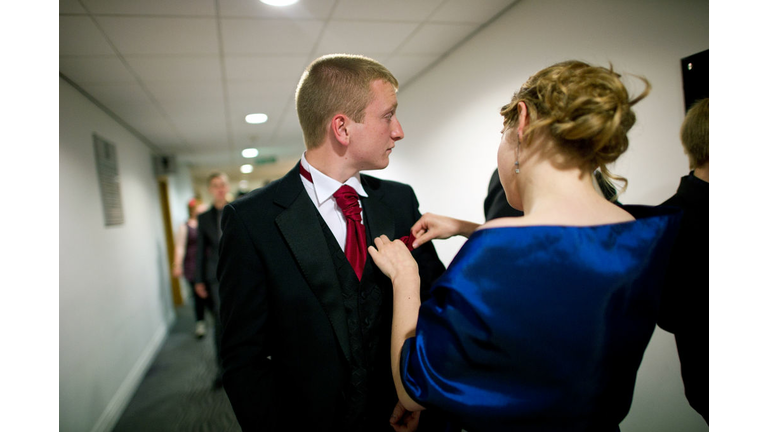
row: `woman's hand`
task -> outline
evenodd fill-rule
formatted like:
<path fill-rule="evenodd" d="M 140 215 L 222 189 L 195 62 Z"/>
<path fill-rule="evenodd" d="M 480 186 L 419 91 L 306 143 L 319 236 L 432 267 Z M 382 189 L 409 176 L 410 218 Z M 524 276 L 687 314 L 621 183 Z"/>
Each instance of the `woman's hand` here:
<path fill-rule="evenodd" d="M 430 213 L 425 213 L 414 225 L 411 229 L 411 231 L 416 239 L 413 243 L 413 249 L 434 239 L 446 239 L 458 235 L 468 237 L 476 230 L 479 225 L 475 223 Z"/>
<path fill-rule="evenodd" d="M 387 236 L 383 235 L 374 239 L 375 246 L 369 246 L 368 250 L 375 263 L 383 273 L 393 281 L 398 278 L 418 277 L 418 265 L 408 249 L 401 240 L 390 241 Z"/>

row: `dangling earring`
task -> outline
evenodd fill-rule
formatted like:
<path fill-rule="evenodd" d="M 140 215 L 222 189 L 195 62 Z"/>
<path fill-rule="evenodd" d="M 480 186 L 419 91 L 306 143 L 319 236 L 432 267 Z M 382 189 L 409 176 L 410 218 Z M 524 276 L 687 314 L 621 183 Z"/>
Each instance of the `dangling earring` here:
<path fill-rule="evenodd" d="M 519 161 L 516 160 L 515 163 L 515 173 L 518 174 L 520 173 L 519 166 Z"/>
<path fill-rule="evenodd" d="M 521 138 L 519 133 L 518 135 L 518 140 L 517 155 L 515 156 L 517 156 L 514 166 L 515 164 L 515 174 L 519 174 L 520 173 L 519 166 L 519 158 L 520 144 L 520 140 Z"/>

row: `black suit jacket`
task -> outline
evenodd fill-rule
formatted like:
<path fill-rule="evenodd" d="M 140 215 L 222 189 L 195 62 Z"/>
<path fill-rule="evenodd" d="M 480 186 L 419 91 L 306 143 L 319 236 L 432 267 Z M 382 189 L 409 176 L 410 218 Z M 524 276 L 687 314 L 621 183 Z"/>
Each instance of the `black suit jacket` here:
<path fill-rule="evenodd" d="M 197 253 L 195 269 L 195 282 L 198 283 L 202 282 L 209 286 L 213 285 L 217 283 L 216 275 L 219 256 L 219 230 L 217 218 L 217 211 L 212 204 L 210 209 L 202 213 L 198 217 L 198 234 Z"/>
<path fill-rule="evenodd" d="M 224 387 L 243 430 L 339 430 L 345 407 L 344 387 L 349 380 L 350 364 L 349 336 L 340 282 L 323 231 L 322 220 L 301 182 L 298 164 L 286 176 L 226 206 L 222 222 L 223 230 L 218 271 L 223 329 L 222 354 L 224 366 Z M 406 235 L 420 216 L 417 199 L 410 186 L 363 175 L 360 180 L 369 196 L 362 199 L 366 228 L 372 238 L 383 234 L 393 239 Z M 397 400 L 389 364 L 389 338 L 391 326 L 392 301 L 391 282 L 368 259 L 362 281 L 375 285 L 382 298 L 375 326 L 383 339 L 374 353 L 369 353 L 375 360 L 369 383 L 369 396 L 376 409 L 371 430 L 391 431 L 388 420 Z M 423 297 L 427 295 L 430 285 L 445 270 L 432 245 L 428 243 L 413 252 L 420 268 Z"/>
<path fill-rule="evenodd" d="M 709 266 L 709 183 L 697 178 L 692 171 L 687 176 L 682 177 L 677 193 L 662 204 L 662 206 L 672 206 L 684 209 L 677 238 L 672 249 L 663 292 L 658 322 L 659 326 L 675 335 L 686 396 L 690 404 L 708 423 L 709 399 Z"/>

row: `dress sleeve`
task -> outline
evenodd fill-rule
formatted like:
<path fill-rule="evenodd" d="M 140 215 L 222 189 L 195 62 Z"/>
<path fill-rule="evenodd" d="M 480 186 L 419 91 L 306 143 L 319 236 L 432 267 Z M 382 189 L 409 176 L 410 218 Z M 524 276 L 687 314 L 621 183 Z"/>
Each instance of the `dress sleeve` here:
<path fill-rule="evenodd" d="M 401 375 L 405 389 L 412 399 L 429 409 L 440 409 L 463 425 L 479 424 L 473 419 L 483 422 L 483 418 L 500 409 L 507 409 L 509 400 L 508 387 L 500 384 L 500 377 L 507 373 L 506 368 L 509 364 L 507 351 L 498 346 L 492 331 L 496 324 L 487 303 L 494 301 L 494 297 L 485 297 L 479 285 L 488 286 L 480 279 L 470 277 L 475 266 L 466 262 L 477 263 L 488 257 L 476 251 L 471 258 L 460 254 L 443 277 L 438 280 L 432 291 L 432 297 L 421 305 L 415 337 L 405 340 L 401 356 Z"/>

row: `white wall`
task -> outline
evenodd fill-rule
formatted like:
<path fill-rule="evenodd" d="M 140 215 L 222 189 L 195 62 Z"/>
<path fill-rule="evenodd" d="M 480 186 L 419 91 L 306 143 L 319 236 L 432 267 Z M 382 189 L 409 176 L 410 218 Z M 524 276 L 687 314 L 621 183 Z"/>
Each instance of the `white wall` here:
<path fill-rule="evenodd" d="M 169 274 L 157 183 L 154 176 L 150 151 L 147 147 L 68 84 L 59 79 L 59 396 L 59 428 L 63 431 L 109 430 L 116 422 L 162 342 L 173 319 Z M 96 170 L 92 136 L 94 132 L 116 145 L 124 218 L 124 224 L 105 228 Z"/>
<path fill-rule="evenodd" d="M 530 75 L 558 61 L 577 59 L 608 66 L 611 61 L 618 72 L 644 75 L 653 85 L 651 95 L 636 106 L 637 122 L 630 134 L 630 148 L 612 170 L 629 180 L 628 191 L 619 198 L 623 203 L 658 204 L 674 193 L 681 177 L 688 172 L 687 161 L 679 141 L 679 129 L 684 116 L 683 92 L 679 62 L 681 58 L 708 49 L 708 2 L 704 0 L 578 0 L 521 0 L 503 15 L 461 46 L 430 70 L 403 88 L 399 94 L 398 116 L 405 130 L 405 139 L 396 145 L 389 168 L 372 174 L 412 184 L 419 198 L 422 210 L 481 222 L 488 181 L 496 165 L 496 154 L 502 123 L 499 110 Z M 630 413 L 621 426 L 623 432 L 644 431 L 695 431 L 708 429 L 705 423 L 688 405 L 684 398 L 674 338 L 658 328 L 647 351 L 639 373 L 634 402 Z M 437 243 L 438 253 L 447 264 L 464 242 L 456 239 Z M 641 92 L 640 82 L 628 77 L 630 91 Z"/>

